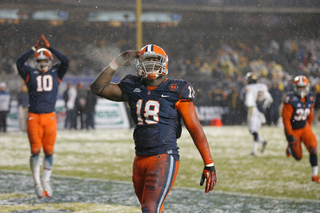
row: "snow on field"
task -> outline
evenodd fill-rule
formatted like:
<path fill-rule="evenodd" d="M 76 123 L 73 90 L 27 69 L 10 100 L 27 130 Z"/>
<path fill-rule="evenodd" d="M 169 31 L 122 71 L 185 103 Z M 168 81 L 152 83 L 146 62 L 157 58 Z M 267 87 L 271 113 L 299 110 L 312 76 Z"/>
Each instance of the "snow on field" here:
<path fill-rule="evenodd" d="M 166 201 L 166 212 L 179 212 L 178 208 L 184 212 L 320 212 L 320 185 L 311 182 L 311 171 L 308 154 L 304 148 L 304 158 L 299 162 L 285 156 L 286 143 L 282 127 L 263 127 L 259 133 L 269 142 L 265 154 L 258 153 L 257 157 L 249 156 L 252 145 L 252 138 L 246 126 L 237 126 L 235 127 L 204 127 L 218 174 L 218 183 L 213 193 L 205 194 L 199 182 L 203 166 L 202 160 L 187 130 L 183 129 L 182 135 L 178 142 L 181 157 L 179 173 L 175 184 Z M 37 205 L 57 204 L 66 202 L 68 207 L 76 209 L 84 203 L 96 203 L 109 205 L 124 205 L 124 200 L 129 200 L 126 205 L 137 208 L 138 204 L 134 194 L 131 179 L 132 163 L 134 156 L 134 145 L 132 137 L 133 129 L 109 129 L 105 130 L 83 131 L 58 131 L 54 157 L 53 184 L 55 185 L 57 198 L 45 202 L 35 201 Z M 26 133 L 12 132 L 0 135 L 0 180 L 0 205 L 7 205 L 14 210 L 14 204 L 32 202 L 30 196 L 34 195 L 29 168 L 30 147 Z M 318 138 L 320 134 L 320 127 L 313 127 Z M 70 200 L 63 198 L 66 191 L 70 194 Z M 111 184 L 108 189 L 102 187 L 106 182 Z M 7 193 L 12 193 L 13 198 L 8 198 L 8 194 L 3 196 Z M 70 202 L 80 202 L 80 204 L 70 204 Z M 89 182 L 93 178 L 97 178 L 94 182 Z M 76 195 L 72 195 L 72 191 L 77 191 Z M 21 193 L 23 198 L 15 196 Z M 98 196 L 94 193 L 97 189 Z M 60 205 L 57 209 L 63 209 Z M 104 209 L 109 208 L 102 205 Z"/>
<path fill-rule="evenodd" d="M 138 201 L 134 194 L 132 184 L 124 182 L 116 182 L 93 179 L 70 178 L 55 176 L 52 179 L 52 184 L 54 191 L 54 197 L 39 200 L 35 196 L 33 190 L 32 178 L 25 173 L 5 171 L 0 171 L 0 208 L 0 212 L 17 212 L 21 213 L 40 212 L 54 213 L 65 212 L 99 212 L 122 213 L 131 213 L 140 212 Z M 315 213 L 320 212 L 320 202 L 308 200 L 278 199 L 269 197 L 248 195 L 244 194 L 230 193 L 216 191 L 210 194 L 206 194 L 201 190 L 196 190 L 188 188 L 173 188 L 166 201 L 164 206 L 167 213 L 193 213 L 210 212 L 215 213 L 230 212 L 234 213 L 247 212 L 258 212 L 266 213 L 270 212 L 287 213 L 294 213 L 298 212 L 311 213 Z"/>

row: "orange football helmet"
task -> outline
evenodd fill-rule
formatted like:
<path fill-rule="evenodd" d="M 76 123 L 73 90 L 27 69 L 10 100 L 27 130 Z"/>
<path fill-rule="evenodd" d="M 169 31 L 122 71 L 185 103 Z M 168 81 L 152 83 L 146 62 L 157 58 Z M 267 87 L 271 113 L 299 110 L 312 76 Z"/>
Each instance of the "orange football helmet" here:
<path fill-rule="evenodd" d="M 309 80 L 308 80 L 306 76 L 300 75 L 299 75 L 294 78 L 294 93 L 301 98 L 303 98 L 309 94 L 310 86 Z"/>
<path fill-rule="evenodd" d="M 161 76 L 166 76 L 168 73 L 168 57 L 164 50 L 160 47 L 156 45 L 152 44 L 149 44 L 145 46 L 139 51 L 139 57 L 136 61 L 136 66 L 138 74 L 139 77 L 150 79 L 155 79 Z"/>
<path fill-rule="evenodd" d="M 36 68 L 40 71 L 45 72 L 49 70 L 52 64 L 52 60 L 53 58 L 52 54 L 49 50 L 44 48 L 41 48 L 37 50 L 34 57 L 36 61 Z"/>

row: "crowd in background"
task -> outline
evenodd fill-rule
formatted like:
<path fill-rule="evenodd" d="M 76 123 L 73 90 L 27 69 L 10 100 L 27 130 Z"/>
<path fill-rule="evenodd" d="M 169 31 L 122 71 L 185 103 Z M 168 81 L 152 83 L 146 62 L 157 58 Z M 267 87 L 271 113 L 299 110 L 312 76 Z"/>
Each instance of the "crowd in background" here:
<path fill-rule="evenodd" d="M 282 80 L 289 75 L 302 74 L 316 78 L 320 78 L 320 37 L 310 33 L 310 37 L 292 35 L 287 36 L 291 32 L 283 32 L 282 36 L 272 36 L 272 31 L 263 35 L 259 34 L 239 37 L 235 35 L 229 38 L 217 37 L 209 32 L 195 32 L 191 29 L 180 27 L 169 27 L 162 29 L 158 27 L 146 27 L 144 35 L 144 44 L 154 43 L 166 49 L 170 60 L 169 66 L 171 77 L 184 78 L 191 78 L 196 75 L 198 79 L 211 79 L 217 81 L 231 81 L 238 80 L 249 71 L 253 71 L 271 80 Z M 7 74 L 17 74 L 15 66 L 15 60 L 24 50 L 29 48 L 39 36 L 39 28 L 46 32 L 54 45 L 70 57 L 71 61 L 68 76 L 93 76 L 99 72 L 107 62 L 122 51 L 129 49 L 136 49 L 135 42 L 135 31 L 127 26 L 118 28 L 105 25 L 93 25 L 83 26 L 81 31 L 88 33 L 76 34 L 70 34 L 69 27 L 53 26 L 41 24 L 28 26 L 27 33 L 21 36 L 15 36 L 17 31 L 24 31 L 25 25 L 15 25 L 9 27 L 0 40 L 0 76 Z"/>
<path fill-rule="evenodd" d="M 87 129 L 85 130 L 95 129 L 95 121 L 94 117 L 95 111 L 95 107 L 97 103 L 97 96 L 93 94 L 88 85 L 85 89 L 84 82 L 79 82 L 74 85 L 72 83 L 68 83 L 67 89 L 63 92 L 63 98 L 65 103 L 66 113 L 65 123 L 64 127 L 69 130 L 76 129 Z"/>
<path fill-rule="evenodd" d="M 154 43 L 164 48 L 169 56 L 169 78 L 182 78 L 191 82 L 197 90 L 196 103 L 201 103 L 204 99 L 206 105 L 225 106 L 229 108 L 229 113 L 223 117 L 224 124 L 229 125 L 241 124 L 246 120 L 243 103 L 243 89 L 246 82 L 244 77 L 246 73 L 253 72 L 258 75 L 259 81 L 267 84 L 275 101 L 267 112 L 267 121 L 269 125 L 277 125 L 282 97 L 284 93 L 292 88 L 292 80 L 295 75 L 302 74 L 308 77 L 313 91 L 317 97 L 320 96 L 320 32 L 312 28 L 302 34 L 296 34 L 288 29 L 272 29 L 268 32 L 263 32 L 253 29 L 250 34 L 245 34 L 246 27 L 240 33 L 234 32 L 228 36 L 223 36 L 224 31 L 219 33 L 215 31 L 211 32 L 210 29 L 200 30 L 195 30 L 190 26 L 181 26 L 171 27 L 158 25 L 154 26 L 144 25 L 143 44 Z M 121 27 L 115 27 L 104 24 L 91 24 L 80 26 L 74 26 L 74 31 L 80 31 L 84 33 L 70 33 L 69 26 L 52 26 L 41 22 L 36 25 L 28 24 L 27 28 L 23 25 L 5 25 L 6 31 L 1 33 L 0 46 L 0 79 L 14 79 L 18 75 L 15 66 L 15 60 L 26 49 L 30 48 L 40 35 L 39 30 L 46 35 L 52 45 L 60 49 L 70 58 L 70 64 L 67 76 L 95 76 L 119 53 L 128 49 L 136 49 L 135 42 L 135 29 L 126 24 Z M 19 92 L 19 87 L 10 84 L 9 88 L 14 95 Z M 116 76 L 121 77 L 126 70 L 117 72 Z M 16 32 L 26 32 L 17 37 Z M 316 105 L 317 110 L 320 105 Z"/>

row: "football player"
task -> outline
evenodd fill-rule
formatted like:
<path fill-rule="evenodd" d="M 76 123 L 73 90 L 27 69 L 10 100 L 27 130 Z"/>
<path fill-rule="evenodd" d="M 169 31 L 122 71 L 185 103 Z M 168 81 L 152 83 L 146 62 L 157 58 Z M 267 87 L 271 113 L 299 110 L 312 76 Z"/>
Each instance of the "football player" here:
<path fill-rule="evenodd" d="M 69 60 L 64 54 L 52 47 L 42 34 L 40 39 L 34 46 L 19 57 L 16 63 L 19 74 L 23 79 L 28 87 L 29 99 L 29 108 L 27 124 L 27 131 L 31 149 L 30 165 L 34 181 L 36 194 L 40 198 L 52 196 L 52 190 L 50 184 L 50 178 L 52 171 L 54 146 L 57 132 L 57 122 L 55 112 L 55 105 L 57 97 L 58 87 L 68 68 Z M 44 154 L 42 179 L 40 182 L 40 162 L 39 155 L 42 147 L 43 148 Z M 33 67 L 25 64 L 32 54 L 37 65 Z M 60 63 L 52 64 L 53 59 L 52 52 L 60 61 Z"/>
<path fill-rule="evenodd" d="M 247 85 L 245 87 L 245 104 L 248 110 L 247 113 L 247 120 L 250 132 L 253 136 L 253 145 L 251 155 L 255 156 L 257 152 L 259 142 L 262 144 L 261 153 L 263 153 L 266 147 L 267 143 L 264 139 L 258 132 L 260 129 L 262 124 L 266 122 L 265 115 L 266 108 L 272 105 L 273 99 L 270 93 L 269 93 L 267 85 L 257 82 L 257 75 L 250 72 L 246 74 Z"/>
<path fill-rule="evenodd" d="M 142 212 L 163 212 L 163 204 L 173 185 L 179 168 L 179 155 L 177 141 L 181 134 L 181 118 L 182 118 L 204 162 L 204 167 L 200 182 L 201 187 L 206 180 L 205 191 L 207 193 L 213 189 L 217 181 L 216 171 L 211 155 L 206 136 L 199 122 L 193 102 L 195 93 L 191 84 L 183 80 L 166 79 L 168 72 L 168 56 L 162 48 L 153 44 L 149 44 L 142 48 L 139 52 L 130 50 L 124 52 L 117 57 L 106 67 L 101 72 L 91 85 L 92 91 L 97 95 L 113 101 L 124 101 L 128 102 L 131 112 L 131 116 L 136 124 L 133 135 L 135 146 L 135 157 L 133 165 L 133 173 L 132 178 L 136 194 L 141 204 Z M 111 83 L 112 76 L 120 66 L 128 66 L 134 59 L 136 63 L 137 75 L 125 75 L 118 84 Z"/>
<path fill-rule="evenodd" d="M 302 159 L 302 148 L 301 143 L 303 143 L 307 149 L 309 153 L 309 157 L 312 170 L 312 181 L 320 183 L 318 175 L 317 141 L 315 135 L 312 130 L 311 127 L 313 119 L 313 111 L 315 103 L 315 99 L 314 95 L 310 91 L 310 85 L 308 79 L 304 75 L 299 75 L 294 78 L 294 87 L 293 91 L 288 92 L 285 97 L 282 112 L 282 116 L 286 138 L 288 142 L 288 146 L 286 150 L 286 153 L 288 157 L 292 156 L 298 161 Z"/>

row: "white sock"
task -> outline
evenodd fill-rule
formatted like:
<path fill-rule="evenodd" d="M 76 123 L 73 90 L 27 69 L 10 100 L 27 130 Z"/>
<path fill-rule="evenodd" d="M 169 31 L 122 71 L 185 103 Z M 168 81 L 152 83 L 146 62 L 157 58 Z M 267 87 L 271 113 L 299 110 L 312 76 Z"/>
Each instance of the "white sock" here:
<path fill-rule="evenodd" d="M 259 142 L 255 141 L 253 143 L 252 153 L 255 154 L 257 151 L 258 147 L 258 143 Z"/>
<path fill-rule="evenodd" d="M 46 156 L 44 157 L 43 162 L 43 176 L 42 180 L 45 182 L 50 182 L 50 179 L 52 171 L 53 160 L 53 156 L 52 155 L 47 157 Z"/>
<path fill-rule="evenodd" d="M 258 138 L 259 142 L 262 143 L 264 142 L 264 139 L 259 133 Z"/>
<path fill-rule="evenodd" d="M 39 155 L 35 155 L 37 156 L 31 156 L 30 159 L 30 166 L 33 178 L 35 185 L 37 185 L 41 184 L 40 179 L 40 166 Z"/>
<path fill-rule="evenodd" d="M 312 169 L 312 173 L 313 175 L 312 176 L 318 175 L 318 166 L 313 166 Z"/>

